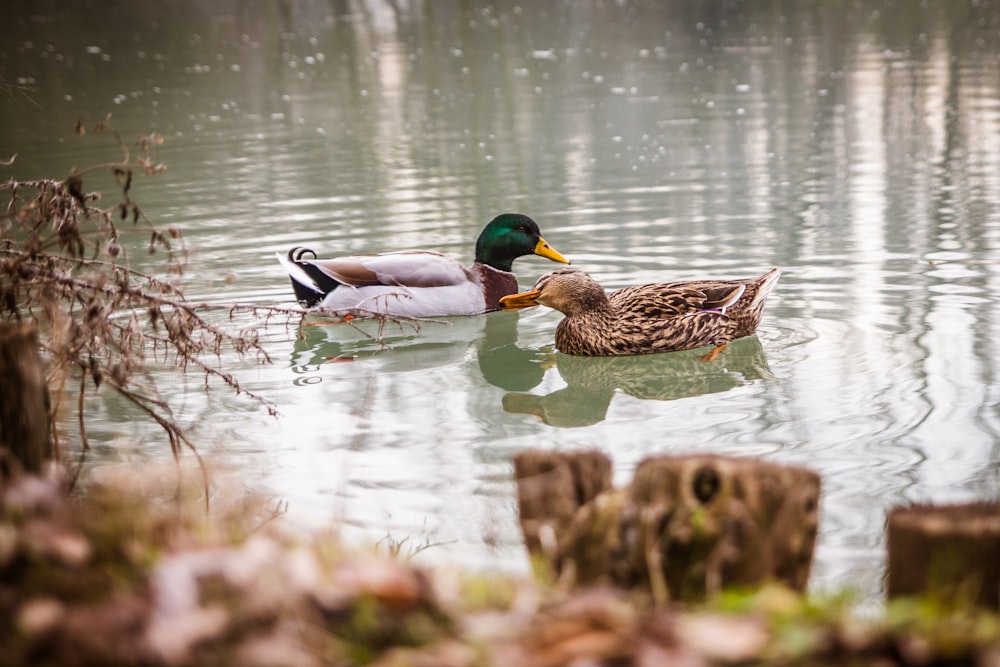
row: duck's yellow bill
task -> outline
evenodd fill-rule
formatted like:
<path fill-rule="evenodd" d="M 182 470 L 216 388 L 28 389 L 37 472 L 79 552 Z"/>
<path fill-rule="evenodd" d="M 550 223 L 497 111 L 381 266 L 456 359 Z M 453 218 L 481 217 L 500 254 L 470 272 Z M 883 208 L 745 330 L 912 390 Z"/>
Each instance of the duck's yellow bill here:
<path fill-rule="evenodd" d="M 549 245 L 543 238 L 540 238 L 533 251 L 534 254 L 547 258 L 551 260 L 569 265 L 572 263 L 568 260 L 560 253 Z"/>
<path fill-rule="evenodd" d="M 540 293 L 537 289 L 526 292 L 505 296 L 500 299 L 499 303 L 502 309 L 507 310 L 515 310 L 539 305 L 537 298 Z"/>

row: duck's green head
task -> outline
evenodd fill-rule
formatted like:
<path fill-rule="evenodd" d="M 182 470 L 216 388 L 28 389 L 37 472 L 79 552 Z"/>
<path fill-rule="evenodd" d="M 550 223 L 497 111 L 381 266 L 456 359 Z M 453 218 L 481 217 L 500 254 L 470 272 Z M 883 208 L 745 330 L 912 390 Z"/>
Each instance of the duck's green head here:
<path fill-rule="evenodd" d="M 506 213 L 498 216 L 488 223 L 478 238 L 476 246 L 476 261 L 502 271 L 511 271 L 513 260 L 524 255 L 535 254 L 562 263 L 571 263 L 542 238 L 537 224 L 530 217 L 520 214 Z"/>

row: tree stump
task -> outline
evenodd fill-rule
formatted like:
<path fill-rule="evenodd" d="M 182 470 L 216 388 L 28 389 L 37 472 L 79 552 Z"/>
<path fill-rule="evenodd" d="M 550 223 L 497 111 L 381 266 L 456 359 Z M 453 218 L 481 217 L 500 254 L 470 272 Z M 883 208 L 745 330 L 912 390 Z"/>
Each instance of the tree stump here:
<path fill-rule="evenodd" d="M 38 352 L 37 330 L 33 325 L 0 322 L 0 451 L 5 453 L 0 459 L 0 477 L 20 470 L 36 473 L 41 471 L 43 463 L 52 457 L 52 443 L 50 432 L 45 375 Z"/>
<path fill-rule="evenodd" d="M 553 574 L 568 585 L 604 584 L 649 590 L 657 599 L 699 600 L 728 586 L 752 586 L 775 580 L 802 591 L 807 583 L 818 526 L 819 476 L 811 470 L 750 459 L 705 455 L 651 458 L 640 463 L 629 486 L 618 491 L 610 487 L 610 461 L 597 452 L 578 454 L 528 451 L 515 456 L 521 524 L 528 550 L 549 564 Z M 581 458 L 606 461 L 607 475 L 596 474 L 581 491 Z"/>
<path fill-rule="evenodd" d="M 515 472 L 518 488 L 518 503 L 520 523 L 529 551 L 536 553 L 543 549 L 543 543 L 550 543 L 554 535 L 553 531 L 568 522 L 579 508 L 602 492 L 612 488 L 610 459 L 598 451 L 586 451 L 566 453 L 542 451 L 524 451 L 514 458 Z"/>
<path fill-rule="evenodd" d="M 934 597 L 950 604 L 967 605 L 974 604 L 997 610 L 1000 606 L 1000 502 L 975 502 L 966 504 L 934 506 L 922 505 L 895 508 L 889 514 L 887 532 L 888 563 L 886 588 L 888 597 L 915 595 Z"/>

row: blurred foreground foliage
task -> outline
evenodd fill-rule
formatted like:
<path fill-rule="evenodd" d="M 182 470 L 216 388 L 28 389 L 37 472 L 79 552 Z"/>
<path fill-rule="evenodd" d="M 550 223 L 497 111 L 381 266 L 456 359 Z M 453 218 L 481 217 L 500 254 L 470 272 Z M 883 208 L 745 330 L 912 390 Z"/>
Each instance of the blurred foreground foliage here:
<path fill-rule="evenodd" d="M 850 596 L 803 596 L 779 587 L 724 593 L 697 607 L 653 603 L 649 597 L 601 587 L 567 590 L 506 575 L 466 574 L 452 567 L 433 571 L 377 551 L 343 547 L 333 531 L 308 535 L 292 529 L 269 503 L 233 489 L 206 514 L 200 503 L 201 482 L 178 485 L 176 468 L 109 471 L 91 480 L 84 499 L 71 499 L 59 485 L 41 477 L 20 476 L 0 491 L 0 665 L 416 665 L 455 666 L 687 665 L 784 664 L 923 665 L 938 664 L 995 665 L 1000 657 L 1000 624 L 995 614 L 968 607 L 943 607 L 927 601 L 893 601 L 881 614 L 858 615 Z"/>

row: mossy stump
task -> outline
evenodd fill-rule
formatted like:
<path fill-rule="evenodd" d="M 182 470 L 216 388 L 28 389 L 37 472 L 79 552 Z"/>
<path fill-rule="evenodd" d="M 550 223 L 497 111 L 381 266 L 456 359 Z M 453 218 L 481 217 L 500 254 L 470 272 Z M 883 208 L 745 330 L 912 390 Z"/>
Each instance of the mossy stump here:
<path fill-rule="evenodd" d="M 610 584 L 624 588 L 649 590 L 657 600 L 697 601 L 728 586 L 754 586 L 775 580 L 801 592 L 807 584 L 818 525 L 819 476 L 811 470 L 750 459 L 705 455 L 653 457 L 640 463 L 629 486 L 617 491 L 610 486 L 611 461 L 599 452 L 566 453 L 527 451 L 515 456 L 521 526 L 528 550 L 547 564 L 559 581 L 571 585 Z"/>
<path fill-rule="evenodd" d="M 39 473 L 44 462 L 52 458 L 52 443 L 50 434 L 45 373 L 38 353 L 39 345 L 36 326 L 28 324 L 0 322 L 0 478 L 13 472 L 25 471 Z"/>
<path fill-rule="evenodd" d="M 995 610 L 1000 609 L 1000 502 L 974 502 L 954 505 L 917 505 L 895 508 L 890 512 L 887 523 L 887 540 L 888 558 L 886 591 L 889 597 L 912 596 L 917 595 L 931 597 L 950 604 L 966 605 L 974 604 Z"/>
<path fill-rule="evenodd" d="M 565 453 L 545 451 L 526 451 L 518 454 L 514 460 L 516 480 L 537 480 L 518 486 L 518 505 L 520 522 L 527 546 L 532 553 L 542 549 L 543 542 L 551 542 L 554 525 L 568 523 L 579 508 L 603 492 L 612 488 L 611 461 L 602 453 L 595 451 L 584 451 Z"/>

